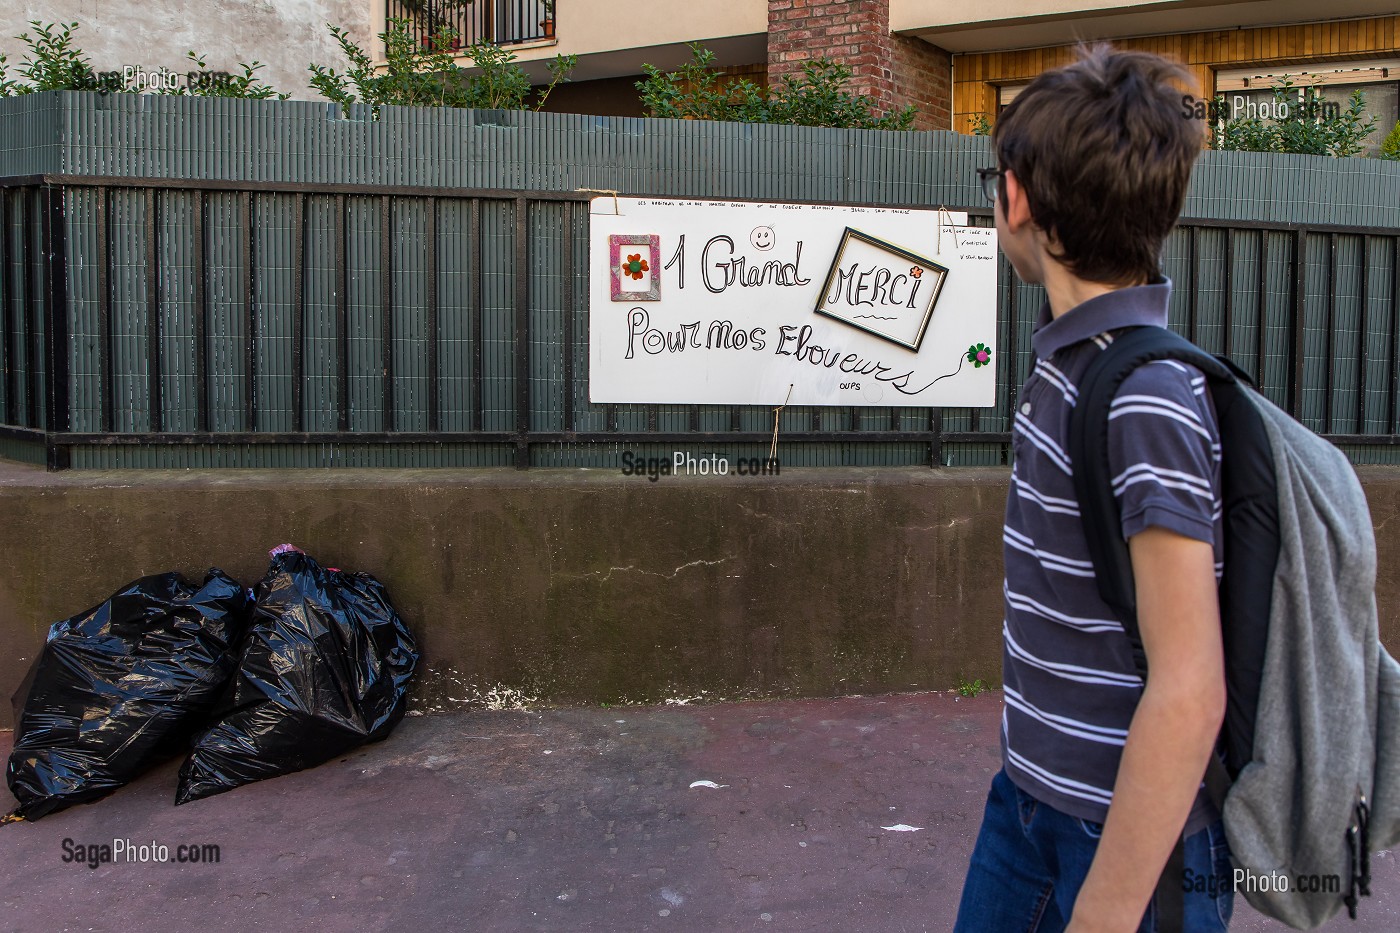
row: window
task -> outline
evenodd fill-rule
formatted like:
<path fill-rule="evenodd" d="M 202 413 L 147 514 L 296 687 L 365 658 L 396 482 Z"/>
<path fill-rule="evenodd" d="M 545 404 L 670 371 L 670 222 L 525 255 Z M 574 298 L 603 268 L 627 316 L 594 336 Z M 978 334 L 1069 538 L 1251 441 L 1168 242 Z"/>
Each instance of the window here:
<path fill-rule="evenodd" d="M 998 87 L 997 115 L 999 115 L 1029 84 L 1018 84 L 1020 85 Z"/>
<path fill-rule="evenodd" d="M 1296 88 L 1316 87 L 1325 103 L 1334 104 L 1340 109 L 1348 107 L 1353 90 L 1362 92 L 1367 115 L 1377 118 L 1376 126 L 1367 138 L 1361 156 L 1379 157 L 1381 143 L 1400 118 L 1400 60 L 1387 61 L 1335 63 L 1289 66 L 1273 66 L 1217 72 L 1216 93 L 1225 97 L 1225 117 L 1274 116 L 1274 88 L 1286 75 Z"/>

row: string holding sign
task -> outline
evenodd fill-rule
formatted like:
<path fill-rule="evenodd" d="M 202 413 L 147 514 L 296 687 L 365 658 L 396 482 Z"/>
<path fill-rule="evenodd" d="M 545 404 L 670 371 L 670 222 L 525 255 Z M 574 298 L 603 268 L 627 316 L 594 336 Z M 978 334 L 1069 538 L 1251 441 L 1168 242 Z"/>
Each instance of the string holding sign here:
<path fill-rule="evenodd" d="M 937 215 L 937 237 L 935 255 L 941 255 L 941 238 L 944 226 L 945 216 L 950 234 L 953 239 L 954 249 L 959 248 L 957 236 L 957 227 L 950 213 L 945 206 L 940 205 Z"/>
<path fill-rule="evenodd" d="M 584 188 L 581 187 L 574 190 L 579 193 L 588 193 L 602 195 L 610 195 L 614 201 L 614 216 L 621 216 L 619 205 L 619 195 L 617 191 L 613 189 L 606 189 Z"/>
<path fill-rule="evenodd" d="M 770 449 L 770 459 L 776 458 L 778 434 L 779 430 L 780 412 L 786 407 L 791 397 L 794 385 L 790 383 L 787 395 L 783 404 L 773 409 L 774 415 L 774 428 L 772 441 Z"/>

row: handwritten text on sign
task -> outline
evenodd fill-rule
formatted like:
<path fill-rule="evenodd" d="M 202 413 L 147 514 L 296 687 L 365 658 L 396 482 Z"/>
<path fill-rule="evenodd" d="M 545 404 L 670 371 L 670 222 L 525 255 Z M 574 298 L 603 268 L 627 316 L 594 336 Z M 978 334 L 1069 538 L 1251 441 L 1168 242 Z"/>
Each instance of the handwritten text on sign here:
<path fill-rule="evenodd" d="M 599 197 L 591 204 L 590 397 L 594 402 L 700 404 L 943 406 L 992 406 L 995 400 L 996 324 L 996 231 L 966 226 L 966 215 L 940 212 L 811 205 Z"/>

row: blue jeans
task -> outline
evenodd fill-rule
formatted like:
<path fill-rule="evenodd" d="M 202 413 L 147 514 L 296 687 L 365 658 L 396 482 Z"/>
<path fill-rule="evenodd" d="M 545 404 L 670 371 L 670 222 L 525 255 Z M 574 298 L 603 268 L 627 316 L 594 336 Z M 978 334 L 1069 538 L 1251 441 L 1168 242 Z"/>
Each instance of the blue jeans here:
<path fill-rule="evenodd" d="M 1050 933 L 1064 929 L 1072 912 L 1074 901 L 1091 865 L 1103 825 L 1069 816 L 1023 793 L 1002 770 L 994 777 L 961 898 L 955 933 Z M 1229 852 L 1222 825 L 1218 822 L 1186 838 L 1183 878 L 1185 933 L 1213 933 L 1227 930 L 1233 907 Z M 1149 904 L 1139 929 L 1143 933 L 1156 933 L 1155 905 Z"/>

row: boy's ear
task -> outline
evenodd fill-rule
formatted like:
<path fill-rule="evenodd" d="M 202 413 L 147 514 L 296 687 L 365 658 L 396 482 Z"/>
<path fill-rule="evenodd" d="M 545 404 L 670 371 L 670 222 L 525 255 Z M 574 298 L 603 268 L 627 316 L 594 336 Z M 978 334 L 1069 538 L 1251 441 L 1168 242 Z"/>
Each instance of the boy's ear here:
<path fill-rule="evenodd" d="M 1008 169 L 1003 176 L 999 196 L 1009 231 L 1013 234 L 1019 233 L 1023 226 L 1032 222 L 1032 217 L 1026 192 L 1013 172 Z"/>

